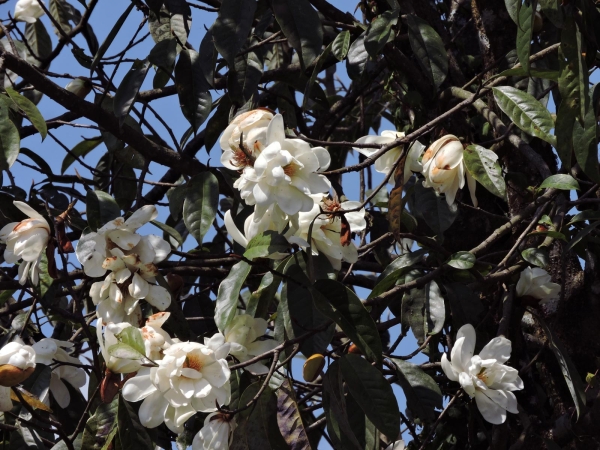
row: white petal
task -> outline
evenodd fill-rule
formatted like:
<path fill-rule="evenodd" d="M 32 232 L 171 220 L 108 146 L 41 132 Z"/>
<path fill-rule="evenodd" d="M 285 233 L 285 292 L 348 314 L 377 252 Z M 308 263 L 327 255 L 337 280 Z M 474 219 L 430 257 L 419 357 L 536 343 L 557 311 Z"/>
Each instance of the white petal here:
<path fill-rule="evenodd" d="M 163 423 L 164 421 L 166 411 L 169 404 L 160 391 L 156 391 L 145 399 L 142 403 L 138 412 L 140 421 L 146 428 L 154 428 Z"/>
<path fill-rule="evenodd" d="M 124 399 L 131 402 L 136 402 L 144 399 L 156 391 L 156 387 L 152 384 L 150 375 L 139 375 L 139 374 L 134 377 L 127 380 L 122 389 L 122 394 Z"/>
<path fill-rule="evenodd" d="M 510 357 L 511 351 L 511 341 L 503 337 L 496 337 L 489 342 L 481 351 L 478 355 L 483 359 L 494 359 L 501 363 L 507 362 Z"/>
<path fill-rule="evenodd" d="M 153 306 L 161 311 L 163 311 L 168 308 L 171 302 L 171 296 L 165 288 L 161 286 L 149 285 L 149 291 L 145 298 L 145 300 Z"/>
<path fill-rule="evenodd" d="M 500 406 L 491 399 L 486 395 L 489 392 L 494 392 L 493 390 L 483 391 L 477 390 L 475 393 L 475 398 L 477 406 L 483 417 L 487 422 L 497 425 L 504 423 L 506 419 L 506 410 Z"/>
<path fill-rule="evenodd" d="M 139 209 L 134 212 L 125 222 L 128 228 L 132 230 L 136 230 L 145 224 L 154 219 L 158 216 L 158 212 L 155 206 L 151 205 L 146 205 Z"/>
<path fill-rule="evenodd" d="M 132 281 L 128 288 L 130 294 L 133 298 L 138 299 L 142 299 L 146 297 L 149 293 L 150 289 L 148 282 L 141 277 L 137 272 L 133 276 Z"/>

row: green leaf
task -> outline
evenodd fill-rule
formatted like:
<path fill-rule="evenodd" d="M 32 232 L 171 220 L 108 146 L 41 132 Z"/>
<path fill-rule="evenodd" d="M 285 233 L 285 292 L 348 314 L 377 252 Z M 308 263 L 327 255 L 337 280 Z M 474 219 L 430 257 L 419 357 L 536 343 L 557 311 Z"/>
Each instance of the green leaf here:
<path fill-rule="evenodd" d="M 124 165 L 117 169 L 113 168 L 112 175 L 119 174 L 115 177 L 113 187 L 115 199 L 121 210 L 128 211 L 136 198 L 137 192 L 137 178 L 133 169 L 128 165 Z"/>
<path fill-rule="evenodd" d="M 569 251 L 579 243 L 583 239 L 588 235 L 600 225 L 600 220 L 587 226 L 576 234 L 569 243 L 568 248 L 567 246 L 567 251 Z M 564 238 L 564 234 L 563 237 Z"/>
<path fill-rule="evenodd" d="M 318 14 L 313 8 L 308 0 L 272 0 L 271 7 L 278 23 L 291 46 L 297 51 L 302 67 L 305 68 L 311 64 L 321 52 L 323 41 L 323 28 Z"/>
<path fill-rule="evenodd" d="M 505 0 L 505 3 L 507 11 L 512 20 L 517 24 L 518 24 L 518 16 L 520 5 L 521 7 L 522 0 Z"/>
<path fill-rule="evenodd" d="M 7 87 L 4 89 L 11 99 L 26 115 L 29 120 L 40 134 L 43 141 L 47 135 L 47 126 L 43 117 L 35 104 L 30 100 L 11 88 Z"/>
<path fill-rule="evenodd" d="M 556 239 L 560 239 L 566 242 L 566 238 L 564 234 L 556 231 L 550 230 L 546 230 L 548 231 L 535 231 L 529 234 L 528 236 L 544 235 L 545 236 L 551 237 Z"/>
<path fill-rule="evenodd" d="M 560 340 L 553 333 L 541 316 L 535 314 L 536 318 L 542 327 L 547 338 L 549 346 L 555 355 L 559 364 L 560 368 L 572 397 L 577 411 L 577 418 L 580 418 L 585 408 L 586 402 L 586 398 L 585 389 L 581 378 L 567 351 Z"/>
<path fill-rule="evenodd" d="M 113 153 L 116 159 L 121 162 L 132 168 L 142 170 L 144 169 L 146 161 L 142 154 L 133 148 L 129 146 L 115 149 Z"/>
<path fill-rule="evenodd" d="M 390 439 L 396 439 L 400 430 L 400 415 L 396 398 L 390 385 L 379 370 L 371 365 L 368 361 L 357 355 L 351 354 L 346 354 L 339 359 L 342 375 L 352 396 L 369 419 L 374 423 L 377 428 Z"/>
<path fill-rule="evenodd" d="M 117 358 L 133 360 L 140 360 L 145 359 L 145 355 L 127 344 L 123 343 L 119 343 L 113 345 L 108 348 L 108 352 L 110 356 Z"/>
<path fill-rule="evenodd" d="M 50 0 L 49 10 L 51 15 L 55 19 L 52 22 L 55 32 L 58 37 L 62 38 L 63 34 L 69 34 L 72 30 L 69 20 L 71 19 L 71 15 L 69 10 L 70 6 L 65 0 Z M 62 32 L 55 27 L 58 25 L 62 31 Z"/>
<path fill-rule="evenodd" d="M 472 253 L 465 251 L 460 251 L 453 254 L 450 259 L 445 263 L 454 268 L 462 270 L 466 270 L 472 268 L 476 261 L 476 257 Z"/>
<path fill-rule="evenodd" d="M 16 127 L 9 117 L 9 112 L 8 108 L 4 103 L 0 102 L 0 171 L 7 170 L 13 165 L 19 155 L 20 143 L 20 136 Z"/>
<path fill-rule="evenodd" d="M 369 59 L 369 55 L 365 47 L 365 42 L 366 32 L 363 32 L 360 36 L 356 38 L 349 48 L 347 56 L 346 67 L 349 77 L 353 80 L 359 79 L 366 70 Z"/>
<path fill-rule="evenodd" d="M 219 9 L 218 17 L 211 28 L 215 47 L 225 59 L 230 67 L 235 67 L 235 57 L 239 52 L 251 31 L 254 15 L 257 5 L 256 0 L 223 0 Z"/>
<path fill-rule="evenodd" d="M 430 82 L 434 85 L 437 90 L 444 81 L 446 77 L 448 69 L 448 57 L 442 40 L 435 30 L 424 20 L 413 14 L 408 14 L 407 19 L 409 43 L 416 56 L 419 63 Z"/>
<path fill-rule="evenodd" d="M 558 0 L 538 0 L 541 10 L 544 16 L 551 21 L 553 25 L 560 29 L 563 27 L 563 14 L 561 5 Z"/>
<path fill-rule="evenodd" d="M 334 40 L 332 44 L 332 53 L 339 61 L 343 61 L 348 53 L 350 45 L 350 31 L 344 30 L 339 33 Z"/>
<path fill-rule="evenodd" d="M 518 14 L 516 48 L 519 60 L 526 73 L 529 73 L 530 69 L 530 63 L 529 59 L 530 55 L 530 50 L 532 35 L 533 21 L 533 17 L 535 13 L 534 8 L 534 0 L 526 1 L 522 6 L 521 4 Z"/>
<path fill-rule="evenodd" d="M 118 432 L 120 444 L 122 449 L 132 449 L 137 448 L 150 449 L 155 447 L 147 432 L 145 427 L 141 424 L 138 416 L 129 403 L 124 400 L 121 395 L 118 395 Z"/>
<path fill-rule="evenodd" d="M 547 267 L 549 263 L 549 253 L 547 248 L 543 247 L 541 248 L 529 248 L 522 251 L 521 254 L 524 260 L 536 266 L 543 268 Z"/>
<path fill-rule="evenodd" d="M 96 231 L 108 222 L 120 216 L 121 211 L 117 203 L 110 195 L 105 192 L 97 190 L 96 191 L 88 190 L 86 197 L 86 212 L 89 226 L 94 231 Z"/>
<path fill-rule="evenodd" d="M 413 266 L 423 261 L 428 250 L 422 249 L 414 252 L 402 254 L 386 267 L 378 279 L 377 283 L 367 298 L 371 299 L 378 296 L 387 291 L 393 286 L 394 286 L 402 274 L 409 270 Z"/>
<path fill-rule="evenodd" d="M 42 21 L 37 19 L 34 23 L 25 23 L 25 39 L 34 56 L 42 60 L 48 58 L 52 52 L 52 41 Z M 42 62 L 38 60 L 33 63 L 37 66 Z"/>
<path fill-rule="evenodd" d="M 596 182 L 600 182 L 600 177 L 598 153 L 597 132 L 597 121 L 593 105 L 590 105 L 584 118 L 583 127 L 578 120 L 574 120 L 573 139 L 573 147 L 576 159 L 584 173 L 591 179 Z"/>
<path fill-rule="evenodd" d="M 175 239 L 179 245 L 180 246 L 184 245 L 183 244 L 183 238 L 179 232 L 174 228 L 161 222 L 155 221 L 157 220 L 153 220 L 149 222 L 151 223 Z"/>
<path fill-rule="evenodd" d="M 89 153 L 99 145 L 102 141 L 102 137 L 99 136 L 97 137 L 85 139 L 79 143 L 71 149 L 71 153 L 67 154 L 63 160 L 61 167 L 61 174 L 64 174 L 67 169 L 76 161 L 75 156 L 79 157 L 83 157 Z"/>
<path fill-rule="evenodd" d="M 247 303 L 246 313 L 256 318 L 267 318 L 268 314 L 268 307 L 275 296 L 281 282 L 281 277 L 273 274 L 272 272 L 267 272 L 262 278 L 258 289 L 252 293 Z M 277 267 L 277 271 L 281 272 L 285 266 L 285 261 Z M 2 306 L 0 301 L 0 307 Z"/>
<path fill-rule="evenodd" d="M 227 80 L 227 85 L 229 92 L 229 96 L 232 101 L 241 104 L 248 104 L 256 92 L 257 87 L 263 73 L 263 63 L 257 51 L 249 51 L 235 58 L 235 67 L 230 70 Z M 250 43 L 257 43 L 254 38 Z"/>
<path fill-rule="evenodd" d="M 115 116 L 119 119 L 120 124 L 122 125 L 125 118 L 129 113 L 136 97 L 146 77 L 150 64 L 148 58 L 142 60 L 136 59 L 133 63 L 130 69 L 125 76 L 117 89 L 114 99 L 113 107 Z"/>
<path fill-rule="evenodd" d="M 400 359 L 392 358 L 397 370 L 398 383 L 402 388 L 406 397 L 407 405 L 407 409 L 415 416 L 424 421 L 434 421 L 436 416 L 435 408 L 441 409 L 443 405 L 443 400 L 442 393 L 436 381 L 417 366 L 409 362 Z"/>
<path fill-rule="evenodd" d="M 210 86 L 214 87 L 214 73 L 216 64 L 218 57 L 218 52 L 215 47 L 213 39 L 212 29 L 208 29 L 201 42 L 199 51 L 202 68 L 205 78 Z"/>
<path fill-rule="evenodd" d="M 100 61 L 116 37 L 123 25 L 128 16 L 133 9 L 136 4 L 132 3 L 127 6 L 126 9 L 117 20 L 109 33 L 106 38 L 100 46 L 97 52 L 94 56 L 93 60 L 91 64 L 90 71 L 93 72 Z"/>
<path fill-rule="evenodd" d="M 269 230 L 254 236 L 248 243 L 244 256 L 248 259 L 253 260 L 256 258 L 265 258 L 276 253 L 285 253 L 289 250 L 290 245 L 285 237 L 275 231 Z"/>
<path fill-rule="evenodd" d="M 86 423 L 84 429 L 81 449 L 91 449 L 96 450 L 107 449 L 113 440 L 118 430 L 117 425 L 117 418 L 119 407 L 119 395 L 115 397 L 110 404 L 101 403 L 96 410 L 94 414 Z"/>
<path fill-rule="evenodd" d="M 434 233 L 440 235 L 450 227 L 458 215 L 458 211 L 450 209 L 445 198 L 436 194 L 434 190 L 422 186 L 422 183 L 415 183 L 414 195 L 408 198 L 411 211 L 417 218 L 424 221 L 431 229 Z"/>
<path fill-rule="evenodd" d="M 523 77 L 527 76 L 546 79 L 548 80 L 557 81 L 560 75 L 559 71 L 530 68 L 529 73 L 527 73 L 523 67 L 516 67 L 518 68 L 508 69 L 495 76 L 498 77 L 504 76 L 509 77 Z"/>
<path fill-rule="evenodd" d="M 554 128 L 554 123 L 550 112 L 537 100 L 529 94 L 511 86 L 493 87 L 494 97 L 498 105 L 507 116 L 522 130 L 545 141 L 556 147 L 556 137 L 550 134 L 551 129 Z"/>
<path fill-rule="evenodd" d="M 399 10 L 397 9 L 386 11 L 375 18 L 370 24 L 366 35 L 364 44 L 366 49 L 370 56 L 376 57 L 388 41 L 392 35 L 392 27 L 396 25 L 399 17 Z"/>
<path fill-rule="evenodd" d="M 118 341 L 124 344 L 128 345 L 141 354 L 146 354 L 145 346 L 141 330 L 133 326 L 124 328 L 121 332 L 115 335 Z"/>
<path fill-rule="evenodd" d="M 304 94 L 303 98 L 302 109 L 306 110 L 309 100 L 317 96 L 316 95 L 312 95 L 313 87 L 316 87 L 315 84 L 318 74 L 321 70 L 323 64 L 329 56 L 332 46 L 330 43 L 326 48 L 322 54 L 318 58 L 315 62 L 313 70 L 310 78 L 304 90 Z"/>
<path fill-rule="evenodd" d="M 439 333 L 443 327 L 445 320 L 445 304 L 438 285 L 434 280 L 425 285 L 423 289 L 413 289 L 404 295 L 402 302 L 402 320 L 403 326 L 409 325 L 419 344 L 423 343 L 427 335 L 433 335 Z"/>
<path fill-rule="evenodd" d="M 36 163 L 40 169 L 43 174 L 50 175 L 54 173 L 51 168 L 44 158 L 39 155 L 31 150 L 27 148 L 21 148 L 20 151 L 21 154 L 26 156 L 31 159 L 35 163 Z"/>
<path fill-rule="evenodd" d="M 178 42 L 178 46 L 187 44 L 188 36 L 191 30 L 192 20 L 191 8 L 186 0 L 165 0 L 165 5 L 168 9 L 170 17 L 169 22 L 170 28 L 168 38 L 175 36 Z"/>
<path fill-rule="evenodd" d="M 493 194 L 503 199 L 506 199 L 506 186 L 505 181 L 502 175 L 502 170 L 498 162 L 498 156 L 492 151 L 480 146 L 474 144 L 469 146 L 464 150 L 463 155 L 464 160 L 467 169 L 472 176 L 477 181 Z"/>
<path fill-rule="evenodd" d="M 210 114 L 212 105 L 212 99 L 209 90 L 209 86 L 204 75 L 198 53 L 190 49 L 186 49 L 181 52 L 178 62 L 175 67 L 175 76 L 176 86 L 182 112 L 185 117 L 190 123 L 193 129 L 197 130 Z"/>
<path fill-rule="evenodd" d="M 600 211 L 590 210 L 585 210 L 577 214 L 569 221 L 568 225 L 570 225 L 579 222 L 590 220 L 596 220 L 600 219 Z"/>
<path fill-rule="evenodd" d="M 325 315 L 336 323 L 369 360 L 378 362 L 382 361 L 382 345 L 378 330 L 371 316 L 355 293 L 341 283 L 334 280 L 323 279 L 315 281 L 313 297 L 317 308 Z"/>
<path fill-rule="evenodd" d="M 305 423 L 300 413 L 294 390 L 287 378 L 276 392 L 277 398 L 277 423 L 281 434 L 291 450 L 312 450 L 313 448 L 309 440 Z"/>
<path fill-rule="evenodd" d="M 204 236 L 211 227 L 215 219 L 218 206 L 218 200 L 219 194 L 218 185 L 218 181 L 214 175 L 207 171 L 196 175 L 188 182 L 183 207 L 183 219 L 186 226 L 192 236 L 201 244 Z"/>
<path fill-rule="evenodd" d="M 240 261 L 232 267 L 228 275 L 219 285 L 216 302 L 215 313 L 215 322 L 219 330 L 223 332 L 236 315 L 238 302 L 240 291 L 251 269 L 251 265 L 244 261 Z"/>
<path fill-rule="evenodd" d="M 464 284 L 457 282 L 444 285 L 446 296 L 452 315 L 452 325 L 457 329 L 468 323 L 478 323 L 484 311 L 484 308 L 478 294 L 476 294 Z"/>
<path fill-rule="evenodd" d="M 540 188 L 553 188 L 563 190 L 580 190 L 579 183 L 571 175 L 565 174 L 556 174 L 558 175 L 553 175 L 545 179 L 540 186 Z"/>

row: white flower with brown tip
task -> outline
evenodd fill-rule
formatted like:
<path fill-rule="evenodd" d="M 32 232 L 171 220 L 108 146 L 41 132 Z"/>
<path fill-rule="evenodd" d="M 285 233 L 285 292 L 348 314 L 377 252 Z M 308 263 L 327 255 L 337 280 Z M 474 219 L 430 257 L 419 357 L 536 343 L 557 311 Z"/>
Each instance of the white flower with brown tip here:
<path fill-rule="evenodd" d="M 13 406 L 10 396 L 11 387 L 20 384 L 32 374 L 35 369 L 36 363 L 36 355 L 35 351 L 31 346 L 25 345 L 19 342 L 10 342 L 0 349 L 0 411 L 10 411 Z"/>

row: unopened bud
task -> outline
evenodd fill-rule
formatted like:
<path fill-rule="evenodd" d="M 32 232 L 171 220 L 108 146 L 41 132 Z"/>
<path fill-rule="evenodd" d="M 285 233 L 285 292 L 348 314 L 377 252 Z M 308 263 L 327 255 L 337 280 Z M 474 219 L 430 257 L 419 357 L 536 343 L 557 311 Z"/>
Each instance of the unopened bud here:
<path fill-rule="evenodd" d="M 21 383 L 25 380 L 32 374 L 36 367 L 29 367 L 24 370 L 18 367 L 14 366 L 10 364 L 5 364 L 0 367 L 0 386 L 10 387 L 15 386 Z"/>
<path fill-rule="evenodd" d="M 325 364 L 325 359 L 323 355 L 319 354 L 314 354 L 305 361 L 303 368 L 303 377 L 305 381 L 309 382 L 313 382 L 319 375 L 323 369 Z"/>
<path fill-rule="evenodd" d="M 92 83 L 87 79 L 80 78 L 76 78 L 69 82 L 65 88 L 68 91 L 73 93 L 79 97 L 83 99 L 91 92 L 92 87 Z"/>

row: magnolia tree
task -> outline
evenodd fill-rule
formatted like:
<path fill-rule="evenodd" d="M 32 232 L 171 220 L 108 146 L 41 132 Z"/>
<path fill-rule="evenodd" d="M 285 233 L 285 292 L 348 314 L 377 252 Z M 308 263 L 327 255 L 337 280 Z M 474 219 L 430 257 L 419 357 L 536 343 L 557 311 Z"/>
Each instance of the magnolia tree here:
<path fill-rule="evenodd" d="M 3 0 L 1 8 L 0 73 L 0 405 L 3 448 L 104 449 L 158 448 L 233 449 L 597 449 L 600 444 L 599 328 L 600 322 L 600 200 L 597 125 L 600 91 L 593 83 L 600 39 L 600 14 L 593 0 L 439 0 L 359 0 L 358 4 L 320 0 L 134 0 L 130 1 Z"/>

